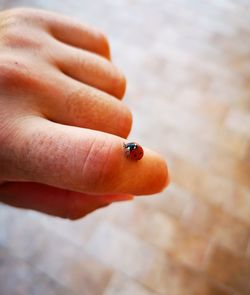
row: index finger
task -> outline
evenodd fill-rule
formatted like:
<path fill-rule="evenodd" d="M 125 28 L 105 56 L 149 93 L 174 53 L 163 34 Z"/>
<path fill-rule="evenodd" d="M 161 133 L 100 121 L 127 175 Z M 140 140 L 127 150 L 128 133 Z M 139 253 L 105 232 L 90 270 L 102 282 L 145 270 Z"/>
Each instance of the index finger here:
<path fill-rule="evenodd" d="M 42 118 L 34 118 L 23 121 L 21 128 L 18 133 L 22 143 L 16 151 L 14 160 L 9 159 L 8 166 L 10 170 L 15 168 L 17 161 L 19 164 L 18 174 L 21 179 L 43 183 L 49 185 L 74 191 L 97 194 L 120 193 L 138 195 L 152 194 L 163 190 L 168 183 L 168 170 L 164 159 L 158 154 L 148 149 L 144 149 L 144 157 L 139 161 L 132 161 L 125 156 L 123 145 L 124 139 L 114 135 L 98 131 L 58 124 Z M 17 170 L 13 175 L 17 176 Z"/>

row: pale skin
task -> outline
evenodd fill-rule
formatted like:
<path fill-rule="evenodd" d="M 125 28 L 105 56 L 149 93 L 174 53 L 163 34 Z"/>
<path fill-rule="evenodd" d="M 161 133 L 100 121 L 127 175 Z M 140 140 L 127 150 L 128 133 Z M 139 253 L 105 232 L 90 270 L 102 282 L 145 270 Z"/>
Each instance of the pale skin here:
<path fill-rule="evenodd" d="M 124 155 L 123 144 L 128 136 L 132 125 L 131 111 L 122 101 L 125 92 L 126 84 L 124 76 L 111 62 L 109 44 L 106 36 L 97 29 L 81 23 L 68 17 L 51 12 L 26 8 L 20 8 L 0 12 L 0 201 L 13 206 L 30 209 L 65 218 L 76 219 L 113 202 L 132 199 L 136 196 L 153 194 L 162 191 L 169 182 L 167 167 L 164 158 L 160 155 L 144 147 L 144 157 L 139 161 L 131 161 Z"/>

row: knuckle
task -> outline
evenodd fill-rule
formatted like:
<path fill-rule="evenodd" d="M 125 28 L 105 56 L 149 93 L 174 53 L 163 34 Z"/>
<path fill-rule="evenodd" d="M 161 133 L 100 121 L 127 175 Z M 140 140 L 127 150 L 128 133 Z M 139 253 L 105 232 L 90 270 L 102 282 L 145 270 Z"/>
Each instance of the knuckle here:
<path fill-rule="evenodd" d="M 0 63 L 0 80 L 1 90 L 8 89 L 11 87 L 13 87 L 20 78 L 20 74 L 21 75 L 17 69 L 15 62 L 8 60 L 10 61 L 7 61 Z"/>
<path fill-rule="evenodd" d="M 0 40 L 3 45 L 14 48 L 17 47 L 30 47 L 41 48 L 42 42 L 37 37 L 37 33 L 35 24 L 39 23 L 38 20 L 42 18 L 37 10 L 30 8 L 14 8 L 16 9 L 7 10 L 2 18 L 0 22 Z"/>
<path fill-rule="evenodd" d="M 32 48 L 32 47 L 40 49 L 42 47 L 42 43 L 36 36 L 37 32 L 35 30 L 33 25 L 24 25 L 25 21 L 24 22 L 24 17 L 20 17 L 23 12 L 13 12 L 2 20 L 0 24 L 0 39 L 2 46 L 13 48 L 21 48 L 28 47 Z M 32 21 L 30 17 L 29 21 Z"/>
<path fill-rule="evenodd" d="M 106 138 L 100 139 L 100 138 L 93 140 L 85 151 L 85 155 L 86 155 L 81 168 L 81 173 L 80 173 L 85 180 L 85 186 L 87 186 L 82 189 L 85 191 L 89 191 L 89 189 L 93 189 L 97 192 L 104 192 L 110 188 L 110 185 L 116 177 L 117 171 L 117 165 L 119 165 L 119 157 L 117 157 L 117 153 L 114 153 L 114 149 L 112 139 L 109 140 L 107 135 Z"/>
<path fill-rule="evenodd" d="M 13 8 L 6 11 L 6 12 L 10 19 L 11 19 L 16 23 L 20 21 L 24 21 L 31 20 L 39 14 L 39 10 L 37 9 L 32 8 L 28 7 L 16 7 L 18 8 Z"/>
<path fill-rule="evenodd" d="M 11 28 L 20 26 L 20 23 L 22 23 L 24 19 L 25 19 L 31 15 L 30 10 L 26 8 L 16 8 L 8 10 L 5 11 L 0 23 L 0 28 L 2 32 L 7 30 Z"/>
<path fill-rule="evenodd" d="M 16 59 L 5 59 L 1 61 L 0 62 L 0 81 L 1 91 L 12 89 L 16 87 L 23 86 L 27 85 L 27 83 L 30 79 L 29 71 L 26 64 L 24 62 L 15 60 Z"/>
<path fill-rule="evenodd" d="M 21 35 L 20 32 L 20 28 L 15 27 L 12 28 L 8 29 L 2 37 L 2 44 L 6 46 L 6 47 L 15 48 L 32 48 L 41 49 L 43 44 L 34 38 L 32 38 L 31 34 L 28 34 L 24 32 L 23 31 Z"/>
<path fill-rule="evenodd" d="M 17 23 L 18 21 L 12 11 L 10 12 L 12 13 L 7 12 L 1 20 L 0 25 L 0 38 L 1 42 L 5 41 L 8 36 L 12 33 L 15 28 L 15 31 L 18 26 Z"/>

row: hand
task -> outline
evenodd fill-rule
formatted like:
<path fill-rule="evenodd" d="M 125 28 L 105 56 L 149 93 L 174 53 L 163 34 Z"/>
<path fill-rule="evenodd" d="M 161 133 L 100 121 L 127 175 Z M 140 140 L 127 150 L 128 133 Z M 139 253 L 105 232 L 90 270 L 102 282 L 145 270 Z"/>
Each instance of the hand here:
<path fill-rule="evenodd" d="M 127 159 L 124 155 L 123 144 L 130 131 L 132 120 L 130 111 L 121 100 L 125 91 L 125 77 L 110 61 L 109 44 L 104 34 L 95 29 L 58 14 L 39 10 L 23 8 L 4 11 L 0 13 L 0 184 L 0 200 L 13 206 L 28 208 L 71 219 L 79 218 L 96 209 L 105 206 L 114 201 L 132 199 L 134 195 L 151 194 L 161 191 L 168 184 L 168 175 L 164 158 L 146 148 L 144 158 L 137 162 Z"/>

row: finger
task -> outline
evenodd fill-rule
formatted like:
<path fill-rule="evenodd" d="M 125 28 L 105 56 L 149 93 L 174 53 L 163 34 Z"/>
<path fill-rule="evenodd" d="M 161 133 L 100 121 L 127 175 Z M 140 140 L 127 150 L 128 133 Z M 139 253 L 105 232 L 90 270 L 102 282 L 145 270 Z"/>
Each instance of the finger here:
<path fill-rule="evenodd" d="M 83 23 L 75 19 L 54 12 L 35 9 L 30 9 L 24 8 L 24 14 L 28 12 L 29 14 L 29 18 L 34 18 L 45 25 L 47 29 L 50 33 L 55 38 L 67 44 L 93 52 L 94 52 L 110 60 L 110 50 L 108 41 L 104 33 L 103 33 L 98 29 Z"/>
<path fill-rule="evenodd" d="M 56 53 L 54 59 L 58 67 L 67 75 L 77 80 L 94 87 L 106 92 L 120 99 L 124 96 L 125 91 L 126 87 L 126 81 L 124 75 L 110 62 L 106 59 L 93 53 L 70 46 L 57 42 L 57 45 L 52 45 L 57 47 Z"/>
<path fill-rule="evenodd" d="M 125 104 L 111 96 L 105 93 L 70 78 L 63 74 L 57 74 L 55 86 L 47 93 L 48 99 L 41 99 L 41 108 L 44 115 L 51 120 L 62 124 L 92 129 L 114 134 L 126 138 L 130 132 L 132 123 L 132 114 Z"/>
<path fill-rule="evenodd" d="M 64 218 L 77 219 L 90 213 L 99 208 L 106 207 L 112 202 L 132 200 L 134 196 L 126 195 L 91 195 L 68 191 L 45 185 L 36 183 L 20 182 L 9 182 L 0 187 L 0 201 L 12 206 L 39 211 L 45 213 Z"/>
<path fill-rule="evenodd" d="M 108 194 L 121 193 L 137 195 L 142 195 L 156 193 L 162 190 L 168 184 L 168 174 L 165 160 L 157 154 L 145 148 L 144 157 L 139 161 L 134 161 L 130 160 L 125 156 L 123 146 L 124 139 L 117 136 L 97 131 L 57 124 L 41 118 L 28 118 L 19 123 L 16 133 L 18 137 L 15 143 L 11 143 L 7 148 L 8 152 L 5 157 L 5 179 L 12 180 L 14 177 L 22 180 L 38 182 L 74 191 L 98 194 Z"/>

